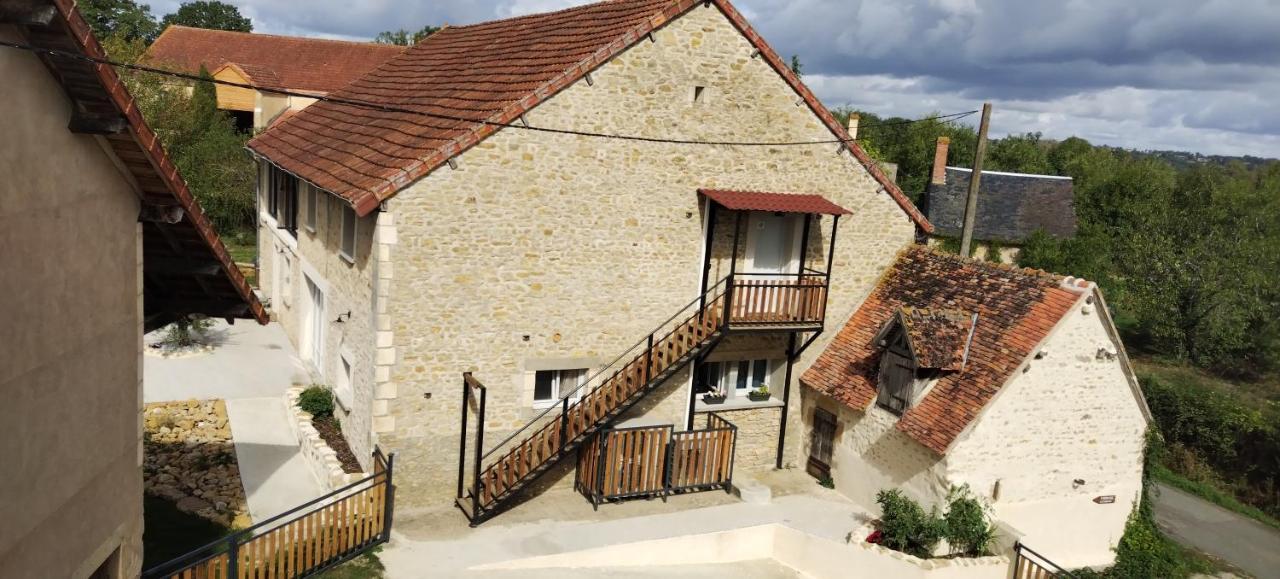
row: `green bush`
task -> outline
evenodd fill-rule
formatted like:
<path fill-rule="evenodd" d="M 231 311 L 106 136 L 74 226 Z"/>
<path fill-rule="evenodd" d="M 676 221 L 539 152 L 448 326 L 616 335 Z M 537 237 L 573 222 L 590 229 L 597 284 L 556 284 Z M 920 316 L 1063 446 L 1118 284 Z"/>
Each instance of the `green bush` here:
<path fill-rule="evenodd" d="M 172 348 L 181 348 L 194 346 L 202 343 L 206 331 L 213 326 L 213 322 L 206 318 L 193 319 L 186 317 L 182 317 L 169 325 L 160 341 L 162 345 Z"/>
<path fill-rule="evenodd" d="M 314 385 L 304 390 L 301 394 L 297 404 L 300 409 L 311 414 L 316 418 L 332 417 L 334 409 L 334 403 L 331 391 L 323 386 Z"/>
<path fill-rule="evenodd" d="M 986 505 L 973 495 L 968 484 L 957 487 L 953 487 L 948 494 L 948 509 L 944 519 L 946 531 L 944 536 L 948 542 L 952 553 L 968 556 L 985 556 L 991 554 L 996 534 L 995 526 L 990 520 Z"/>
<path fill-rule="evenodd" d="M 882 534 L 881 544 L 888 548 L 904 552 L 920 558 L 930 558 L 935 548 L 945 534 L 945 522 L 938 515 L 936 508 L 927 512 L 917 503 L 897 489 L 879 491 L 875 499 L 883 511 L 877 528 Z"/>

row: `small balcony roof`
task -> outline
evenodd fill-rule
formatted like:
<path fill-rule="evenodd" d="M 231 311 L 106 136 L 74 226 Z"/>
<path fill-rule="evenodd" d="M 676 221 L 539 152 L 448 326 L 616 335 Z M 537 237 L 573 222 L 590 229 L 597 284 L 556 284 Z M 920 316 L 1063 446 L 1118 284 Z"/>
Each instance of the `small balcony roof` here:
<path fill-rule="evenodd" d="M 818 194 L 807 194 L 709 189 L 699 189 L 699 193 L 703 195 L 725 208 L 733 210 L 763 211 L 789 213 L 839 215 L 852 214 L 849 210 L 843 208 Z"/>

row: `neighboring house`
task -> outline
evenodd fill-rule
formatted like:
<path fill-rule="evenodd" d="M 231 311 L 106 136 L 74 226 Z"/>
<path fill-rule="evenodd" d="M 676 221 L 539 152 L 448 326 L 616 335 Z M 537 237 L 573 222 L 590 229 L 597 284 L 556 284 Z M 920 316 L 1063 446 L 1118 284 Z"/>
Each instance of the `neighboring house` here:
<path fill-rule="evenodd" d="M 1074 206 L 1073 180 L 1069 177 L 1000 172 L 983 170 L 981 177 L 973 237 L 976 257 L 986 257 L 992 247 L 999 251 L 1003 262 L 1015 262 L 1019 247 L 1038 229 L 1056 237 L 1072 237 L 1076 234 L 1077 222 Z M 972 169 L 945 166 L 950 139 L 941 136 L 937 141 L 931 177 L 920 207 L 935 228 L 929 243 L 935 244 L 945 239 L 960 240 Z"/>
<path fill-rule="evenodd" d="M 897 487 L 929 506 L 942 504 L 950 487 L 965 484 L 992 504 L 998 518 L 1027 537 L 1032 546 L 1070 568 L 1108 563 L 1141 490 L 1144 437 L 1150 416 L 1099 289 L 1094 284 L 1072 278 L 967 259 L 918 246 L 905 250 L 815 363 L 802 376 L 809 471 L 833 479 L 837 491 L 874 510 L 876 491 Z"/>
<path fill-rule="evenodd" d="M 373 443 L 397 454 L 397 501 L 414 506 L 448 506 L 458 490 L 463 371 L 487 386 L 486 451 L 546 410 L 549 426 L 586 376 L 646 350 L 646 336 L 671 316 L 701 312 L 716 320 L 731 271 L 738 294 L 730 331 L 688 338 L 694 354 L 673 361 L 672 375 L 653 377 L 641 403 L 624 414 L 586 418 L 587 430 L 634 417 L 687 429 L 715 410 L 738 427 L 735 476 L 797 462 L 800 432 L 790 385 L 832 335 L 819 333 L 825 318 L 844 321 L 894 258 L 928 223 L 861 148 L 841 146 L 848 134 L 727 0 L 624 0 L 474 25 L 444 28 L 333 95 L 421 113 L 321 102 L 290 116 L 248 144 L 261 163 L 260 278 L 272 311 L 320 380 L 335 387 L 344 431 L 357 457 L 368 456 Z M 707 146 L 526 130 L 527 126 L 662 139 L 761 142 L 813 141 L 808 146 Z M 726 403 L 708 406 L 699 393 L 723 388 Z M 537 470 L 564 456 L 527 458 Z M 768 385 L 768 400 L 750 401 L 747 393 Z M 754 285 L 775 279 L 773 298 Z"/>
<path fill-rule="evenodd" d="M 0 487 L 0 576 L 112 579 L 138 576 L 142 562 L 142 334 L 179 317 L 195 314 L 266 321 L 265 314 L 112 68 L 79 59 L 0 48 L 0 74 L 7 80 L 1 90 L 10 109 L 0 147 L 0 247 L 4 247 L 0 339 L 4 363 L 0 365 L 0 429 L 0 456 L 6 464 Z M 100 59 L 105 55 L 71 0 L 8 3 L 0 6 L 1 40 Z"/>
<path fill-rule="evenodd" d="M 217 80 L 300 93 L 309 96 L 293 96 L 220 84 L 216 86 L 218 107 L 231 113 L 242 130 L 262 130 L 282 113 L 299 110 L 315 102 L 315 98 L 338 90 L 403 51 L 404 47 L 393 45 L 213 30 L 171 25 L 151 45 L 144 56 L 145 62 L 193 74 L 198 73 L 202 66 Z"/>

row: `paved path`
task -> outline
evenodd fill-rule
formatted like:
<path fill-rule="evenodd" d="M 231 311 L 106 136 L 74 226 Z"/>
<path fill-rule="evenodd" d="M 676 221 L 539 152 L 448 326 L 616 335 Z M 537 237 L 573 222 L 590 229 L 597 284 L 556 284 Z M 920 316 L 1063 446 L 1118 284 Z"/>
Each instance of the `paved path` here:
<path fill-rule="evenodd" d="M 221 399 L 225 400 L 239 467 L 252 521 L 258 522 L 322 495 L 322 486 L 303 459 L 289 425 L 283 395 L 291 384 L 308 382 L 308 374 L 279 325 L 263 326 L 244 320 L 232 326 L 218 320 L 210 331 L 216 347 L 209 353 L 179 358 L 166 358 L 144 355 L 144 401 L 152 402 L 194 399 Z M 156 332 L 145 337 L 148 344 L 159 338 Z"/>
<path fill-rule="evenodd" d="M 177 358 L 163 358 L 149 354 L 144 355 L 144 401 L 149 402 L 218 398 L 227 399 L 281 396 L 294 383 L 306 383 L 308 375 L 280 326 L 274 323 L 264 327 L 245 319 L 231 326 L 219 319 L 209 333 L 217 347 L 211 353 Z M 147 335 L 145 341 L 149 344 L 157 340 L 162 330 Z"/>
<path fill-rule="evenodd" d="M 1159 527 L 1179 542 L 1224 560 L 1259 579 L 1280 579 L 1280 532 L 1258 522 L 1225 509 L 1177 489 L 1160 484 L 1154 503 L 1156 520 Z"/>
<path fill-rule="evenodd" d="M 323 494 L 322 486 L 299 452 L 296 440 L 287 423 L 287 411 L 282 397 L 226 400 L 226 405 L 239 467 L 251 518 L 256 523 L 306 502 Z"/>

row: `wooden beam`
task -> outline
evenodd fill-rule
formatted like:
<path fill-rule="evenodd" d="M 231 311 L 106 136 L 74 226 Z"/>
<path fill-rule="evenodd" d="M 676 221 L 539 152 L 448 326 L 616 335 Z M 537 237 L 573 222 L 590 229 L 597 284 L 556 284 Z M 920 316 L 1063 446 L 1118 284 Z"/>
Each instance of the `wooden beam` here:
<path fill-rule="evenodd" d="M 77 110 L 72 113 L 68 128 L 72 133 L 81 134 L 108 135 L 120 133 L 127 128 L 127 120 L 120 114 L 98 114 Z"/>
<path fill-rule="evenodd" d="M 160 315 L 167 313 L 178 315 L 201 314 L 211 317 L 222 318 L 241 318 L 250 316 L 250 308 L 247 303 L 230 300 L 202 299 L 178 299 L 169 297 L 148 302 L 144 300 L 144 309 L 148 316 Z"/>
<path fill-rule="evenodd" d="M 47 0 L 0 0 L 0 23 L 10 23 L 31 26 L 49 26 L 57 12 L 55 6 Z"/>
<path fill-rule="evenodd" d="M 217 261 L 198 259 L 164 258 L 144 258 L 144 272 L 148 274 L 169 275 L 217 276 L 222 273 L 222 265 Z"/>

